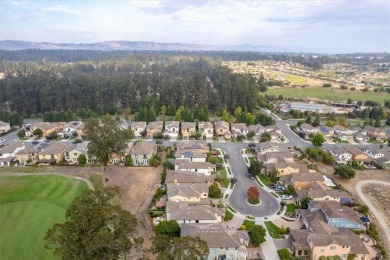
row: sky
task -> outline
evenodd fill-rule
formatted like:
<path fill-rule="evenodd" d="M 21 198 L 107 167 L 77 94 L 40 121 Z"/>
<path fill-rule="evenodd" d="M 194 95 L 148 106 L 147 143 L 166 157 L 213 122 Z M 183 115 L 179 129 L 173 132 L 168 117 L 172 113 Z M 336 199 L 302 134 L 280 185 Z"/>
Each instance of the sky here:
<path fill-rule="evenodd" d="M 115 40 L 138 41 L 150 41 L 166 43 L 208 44 L 215 45 L 267 45 L 284 47 L 293 46 L 309 51 L 332 53 L 350 52 L 390 52 L 390 0 L 254 0 L 250 1 L 240 0 L 134 0 L 32 0 L 0 0 L 0 40 L 15 40 L 62 43 L 90 43 Z"/>

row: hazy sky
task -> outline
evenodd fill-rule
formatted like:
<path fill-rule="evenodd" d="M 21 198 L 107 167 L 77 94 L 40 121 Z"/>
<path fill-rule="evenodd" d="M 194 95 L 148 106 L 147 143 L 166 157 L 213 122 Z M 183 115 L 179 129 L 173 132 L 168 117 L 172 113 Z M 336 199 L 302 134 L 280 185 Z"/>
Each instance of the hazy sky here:
<path fill-rule="evenodd" d="M 46 0 L 0 0 L 0 40 L 13 40 L 88 43 L 115 40 L 173 42 L 203 44 L 234 45 L 248 44 L 253 45 L 298 46 L 314 51 L 329 52 L 353 52 L 362 51 L 366 52 L 383 51 L 390 52 L 390 0 L 329 0 L 317 1 L 307 0 L 283 1 L 279 0 L 235 1 L 216 0 L 212 1 L 196 0 L 138 0 L 70 0 L 66 1 Z"/>

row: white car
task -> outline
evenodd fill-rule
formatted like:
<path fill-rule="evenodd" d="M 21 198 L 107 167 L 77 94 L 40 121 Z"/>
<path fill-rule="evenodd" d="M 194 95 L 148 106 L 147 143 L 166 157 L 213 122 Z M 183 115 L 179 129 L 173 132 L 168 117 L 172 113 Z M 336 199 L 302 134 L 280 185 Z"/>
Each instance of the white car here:
<path fill-rule="evenodd" d="M 0 139 L 0 143 L 2 143 L 6 142 L 6 139 Z"/>
<path fill-rule="evenodd" d="M 283 200 L 288 200 L 294 198 L 290 195 L 285 195 L 287 194 L 281 196 L 282 201 Z"/>

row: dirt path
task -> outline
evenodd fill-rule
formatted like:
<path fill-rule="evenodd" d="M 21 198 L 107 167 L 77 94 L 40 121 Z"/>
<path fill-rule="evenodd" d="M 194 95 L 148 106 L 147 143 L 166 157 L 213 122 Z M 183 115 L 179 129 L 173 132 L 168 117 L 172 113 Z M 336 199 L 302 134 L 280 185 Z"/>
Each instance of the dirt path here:
<path fill-rule="evenodd" d="M 365 194 L 363 193 L 362 188 L 365 185 L 374 184 L 385 185 L 390 186 L 389 182 L 370 180 L 365 180 L 357 183 L 356 188 L 357 193 L 362 201 L 369 207 L 371 211 L 374 215 L 384 231 L 384 233 L 387 238 L 387 243 L 390 244 L 390 227 L 388 226 L 383 214 L 377 208 L 371 201 L 371 200 L 367 198 Z"/>

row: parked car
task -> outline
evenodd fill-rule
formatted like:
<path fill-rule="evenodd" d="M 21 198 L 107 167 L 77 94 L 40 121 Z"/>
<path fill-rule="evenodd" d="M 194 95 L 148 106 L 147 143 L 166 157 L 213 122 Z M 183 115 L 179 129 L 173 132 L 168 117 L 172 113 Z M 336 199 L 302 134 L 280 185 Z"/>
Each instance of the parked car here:
<path fill-rule="evenodd" d="M 274 189 L 279 185 L 272 183 L 269 185 L 269 188 Z"/>
<path fill-rule="evenodd" d="M 0 139 L 0 143 L 2 143 L 6 142 L 6 139 Z"/>
<path fill-rule="evenodd" d="M 284 191 L 287 189 L 285 187 L 281 186 L 276 186 L 275 189 L 275 191 Z"/>
<path fill-rule="evenodd" d="M 164 143 L 162 142 L 164 141 L 158 140 L 157 139 L 156 144 L 160 145 Z"/>
<path fill-rule="evenodd" d="M 281 198 L 283 200 L 288 200 L 294 198 L 290 195 L 284 194 L 286 195 L 282 195 Z"/>

